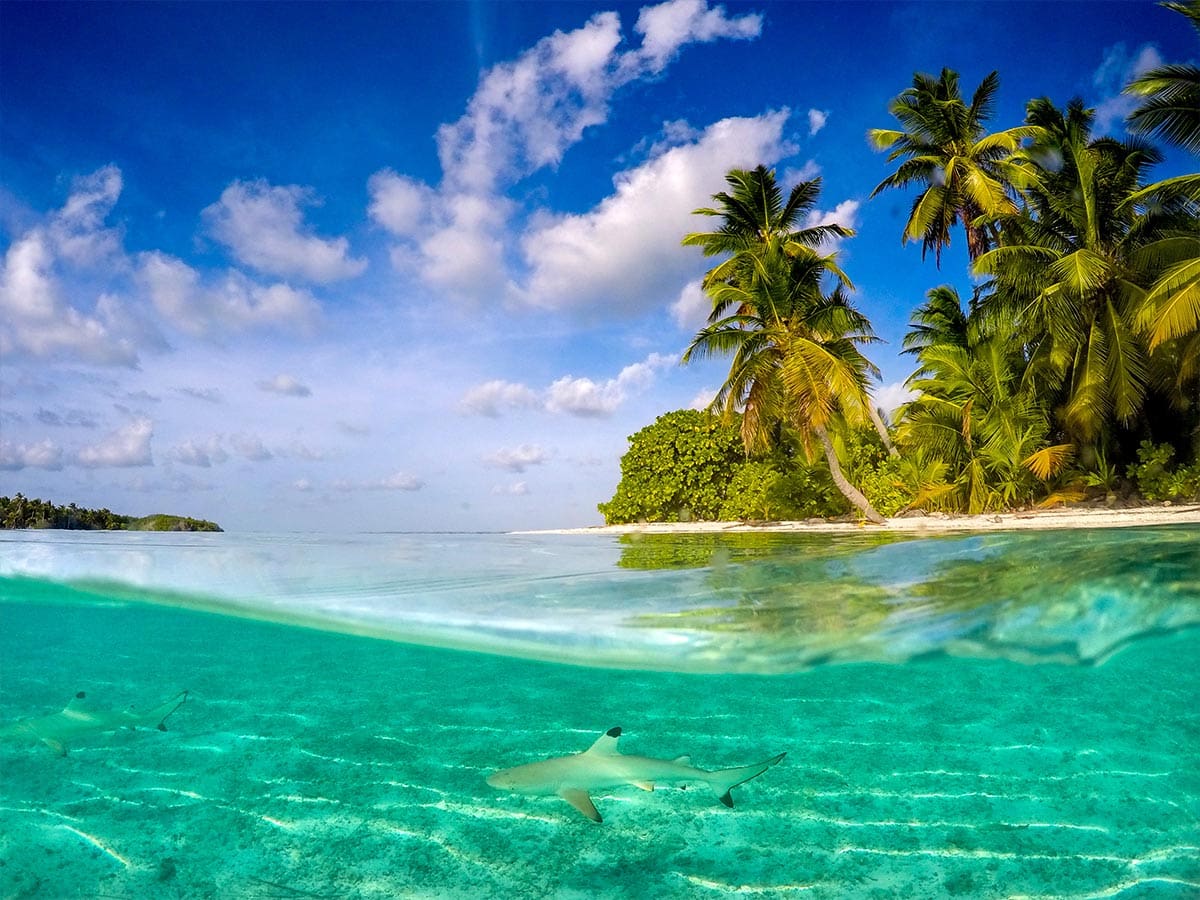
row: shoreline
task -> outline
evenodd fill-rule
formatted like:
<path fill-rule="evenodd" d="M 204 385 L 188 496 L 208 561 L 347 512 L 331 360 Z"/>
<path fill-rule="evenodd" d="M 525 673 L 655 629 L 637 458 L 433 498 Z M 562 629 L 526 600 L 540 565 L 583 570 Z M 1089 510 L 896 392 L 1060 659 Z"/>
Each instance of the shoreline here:
<path fill-rule="evenodd" d="M 1176 524 L 1200 524 L 1200 504 L 1158 505 L 1122 509 L 1094 508 L 1073 508 L 1053 510 L 1031 510 L 973 515 L 937 513 L 891 518 L 881 525 L 856 522 L 798 521 L 742 522 L 700 522 L 642 523 L 515 531 L 510 533 L 531 535 L 736 533 L 742 532 L 815 533 L 840 533 L 889 532 L 924 534 L 1086 528 L 1116 528 Z"/>

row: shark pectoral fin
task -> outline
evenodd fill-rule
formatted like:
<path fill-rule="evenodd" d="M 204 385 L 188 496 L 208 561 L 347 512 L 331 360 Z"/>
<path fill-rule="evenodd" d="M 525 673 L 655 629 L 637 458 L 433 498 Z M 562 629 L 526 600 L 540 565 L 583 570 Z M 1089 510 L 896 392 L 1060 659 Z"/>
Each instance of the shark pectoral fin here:
<path fill-rule="evenodd" d="M 654 782 L 646 781 L 632 781 L 631 784 L 644 791 L 651 792 L 656 788 Z"/>
<path fill-rule="evenodd" d="M 727 790 L 724 794 L 719 797 L 720 802 L 729 808 L 733 808 L 734 806 L 730 791 Z"/>
<path fill-rule="evenodd" d="M 691 757 L 688 755 L 683 755 L 674 759 L 673 762 L 684 765 L 691 765 Z"/>
<path fill-rule="evenodd" d="M 587 791 L 582 789 L 564 789 L 559 791 L 558 795 L 568 802 L 582 814 L 591 820 L 598 823 L 602 822 L 602 818 L 596 809 Z"/>
<path fill-rule="evenodd" d="M 64 742 L 54 738 L 42 737 L 41 741 L 58 755 L 65 757 L 67 754 L 67 748 Z"/>

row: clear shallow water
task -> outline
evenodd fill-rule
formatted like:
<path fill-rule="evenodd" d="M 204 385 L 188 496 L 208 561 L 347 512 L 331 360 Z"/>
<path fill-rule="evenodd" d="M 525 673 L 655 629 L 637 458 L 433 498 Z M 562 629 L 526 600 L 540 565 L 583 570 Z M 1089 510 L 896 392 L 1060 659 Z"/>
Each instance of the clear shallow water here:
<path fill-rule="evenodd" d="M 0 743 L 0 897 L 722 896 L 1196 897 L 1200 884 L 1200 529 L 1176 527 L 912 540 L 751 535 L 656 538 L 366 535 L 347 538 L 11 533 L 0 539 L 0 723 L 58 711 L 78 689 L 110 707 L 155 705 L 185 687 L 193 693 L 163 732 L 127 730 L 77 741 L 64 758 L 37 744 Z M 686 753 L 703 769 L 742 765 L 788 750 L 784 763 L 734 791 L 736 809 L 726 810 L 705 790 L 605 791 L 594 798 L 606 821 L 594 826 L 560 800 L 494 792 L 483 779 L 495 769 L 585 749 L 604 729 L 620 724 L 624 752 L 671 758 Z"/>

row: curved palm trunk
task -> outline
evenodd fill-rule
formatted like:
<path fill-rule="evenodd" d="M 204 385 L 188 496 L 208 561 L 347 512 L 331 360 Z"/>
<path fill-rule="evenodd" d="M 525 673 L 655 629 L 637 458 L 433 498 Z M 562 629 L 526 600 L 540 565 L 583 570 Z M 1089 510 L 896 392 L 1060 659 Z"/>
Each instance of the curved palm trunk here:
<path fill-rule="evenodd" d="M 834 482 L 838 489 L 855 508 L 861 512 L 866 519 L 876 524 L 884 524 L 885 520 L 871 505 L 864 495 L 847 480 L 841 469 L 833 446 L 828 434 L 824 428 L 814 428 L 814 432 L 817 436 L 820 442 Z"/>
<path fill-rule="evenodd" d="M 869 397 L 867 405 L 870 418 L 874 426 L 890 456 L 898 458 L 899 454 L 892 442 L 885 423 L 883 421 L 878 409 Z"/>

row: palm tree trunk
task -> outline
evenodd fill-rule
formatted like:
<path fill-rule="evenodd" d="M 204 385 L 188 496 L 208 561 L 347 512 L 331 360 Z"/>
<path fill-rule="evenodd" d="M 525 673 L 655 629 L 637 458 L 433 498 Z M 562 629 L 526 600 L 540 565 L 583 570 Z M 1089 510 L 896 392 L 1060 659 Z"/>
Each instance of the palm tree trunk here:
<path fill-rule="evenodd" d="M 883 421 L 879 411 L 872 401 L 869 396 L 867 405 L 869 415 L 874 426 L 890 456 L 895 457 L 899 456 L 898 452 L 892 442 L 885 423 Z"/>
<path fill-rule="evenodd" d="M 884 524 L 885 520 L 871 505 L 864 495 L 847 480 L 841 469 L 833 446 L 828 434 L 824 428 L 814 428 L 814 432 L 817 436 L 820 442 L 834 482 L 838 489 L 855 508 L 868 520 L 876 524 Z"/>

